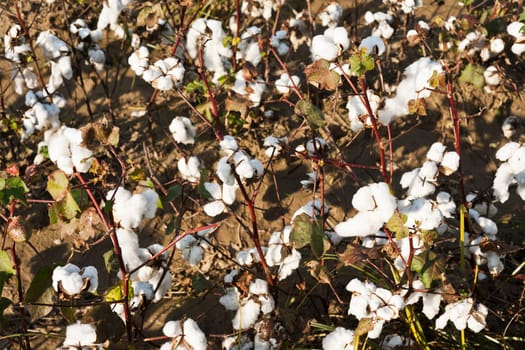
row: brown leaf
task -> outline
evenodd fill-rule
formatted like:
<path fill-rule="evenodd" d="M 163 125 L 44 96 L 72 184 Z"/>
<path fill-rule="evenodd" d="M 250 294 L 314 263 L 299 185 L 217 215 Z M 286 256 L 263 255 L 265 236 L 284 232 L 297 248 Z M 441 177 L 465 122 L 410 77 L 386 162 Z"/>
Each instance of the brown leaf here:
<path fill-rule="evenodd" d="M 346 247 L 345 251 L 341 254 L 339 254 L 339 259 L 345 266 L 354 265 L 366 259 L 374 260 L 379 258 L 379 253 L 377 249 L 371 248 L 365 248 L 357 244 L 350 243 Z"/>
<path fill-rule="evenodd" d="M 305 68 L 305 74 L 309 83 L 321 89 L 334 90 L 338 87 L 341 81 L 340 75 L 329 69 L 330 63 L 326 60 L 320 59 Z"/>

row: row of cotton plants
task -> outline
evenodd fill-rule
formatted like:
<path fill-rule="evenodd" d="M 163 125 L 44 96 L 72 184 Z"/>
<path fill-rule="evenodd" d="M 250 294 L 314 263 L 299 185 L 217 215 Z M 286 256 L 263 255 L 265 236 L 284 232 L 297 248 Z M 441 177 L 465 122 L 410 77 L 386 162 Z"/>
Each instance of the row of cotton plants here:
<path fill-rule="evenodd" d="M 382 348 L 462 348 L 509 341 L 524 343 L 519 333 L 512 339 L 499 332 L 521 322 L 505 311 L 506 325 L 490 320 L 494 299 L 479 291 L 481 286 L 518 275 L 523 265 L 517 249 L 503 242 L 498 205 L 525 199 L 525 153 L 519 116 L 506 115 L 490 149 L 497 164 L 490 189 L 481 192 L 475 183 L 467 184 L 466 175 L 485 170 L 465 168 L 464 126 L 469 118 L 459 114 L 458 87 L 472 87 L 489 96 L 519 94 L 525 31 L 523 6 L 498 6 L 490 13 L 466 3 L 470 14 L 423 21 L 421 1 L 382 0 L 375 11 L 354 10 L 346 1 L 328 3 L 316 10 L 279 0 L 216 2 L 141 3 L 130 0 L 111 0 L 96 4 L 47 1 L 36 5 L 40 10 L 69 15 L 49 28 L 20 2 L 10 4 L 2 57 L 11 77 L 1 98 L 3 117 L 15 109 L 16 119 L 3 134 L 27 152 L 0 173 L 0 218 L 6 223 L 0 258 L 1 322 L 5 310 L 11 311 L 10 331 L 0 333 L 0 344 L 26 349 L 35 348 L 42 337 L 34 329 L 39 319 L 51 314 L 62 331 L 45 347 L 63 349 L 101 349 L 117 347 L 176 349 Z M 66 233 L 82 249 L 72 249 L 69 258 L 49 260 L 32 241 L 30 226 L 46 226 L 29 222 L 28 207 L 46 204 L 50 223 L 68 229 L 78 221 L 77 231 Z M 394 153 L 403 127 L 435 113 L 449 121 L 426 146 L 424 156 L 409 163 L 416 167 L 400 171 Z M 181 303 L 172 291 L 185 283 L 181 275 L 189 276 L 194 289 L 204 288 L 221 313 L 196 312 L 174 317 Z M 21 274 L 32 262 L 21 260 L 21 244 L 47 267 L 27 278 Z M 368 159 L 357 164 L 350 161 L 361 146 L 369 151 Z M 221 243 L 218 234 L 240 237 L 237 247 Z M 4 280 L 17 286 L 11 296 L 4 292 Z M 194 304 L 197 293 L 183 296 L 181 304 Z M 279 220 L 270 220 L 269 208 L 279 208 Z M 94 262 L 86 260 L 86 251 L 100 253 Z M 214 286 L 200 288 L 199 277 Z M 216 324 L 222 333 L 205 333 Z M 85 220 L 89 210 L 97 219 Z"/>

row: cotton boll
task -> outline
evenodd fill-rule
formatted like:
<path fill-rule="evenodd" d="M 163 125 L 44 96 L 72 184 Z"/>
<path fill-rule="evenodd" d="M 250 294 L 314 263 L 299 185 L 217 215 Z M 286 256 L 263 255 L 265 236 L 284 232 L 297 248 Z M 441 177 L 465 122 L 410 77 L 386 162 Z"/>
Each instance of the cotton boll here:
<path fill-rule="evenodd" d="M 450 151 L 452 152 L 448 152 L 444 153 L 443 158 L 440 164 L 443 172 L 447 176 L 453 173 L 458 169 L 460 160 L 459 155 L 454 151 Z"/>
<path fill-rule="evenodd" d="M 167 270 L 164 275 L 163 269 L 160 269 L 154 278 L 149 281 L 152 285 L 156 291 L 153 300 L 154 304 L 155 303 L 161 300 L 170 288 L 172 281 L 172 274 Z M 164 276 L 161 281 L 161 277 Z"/>
<path fill-rule="evenodd" d="M 508 116 L 504 121 L 502 125 L 502 131 L 504 135 L 507 139 L 511 139 L 515 137 L 517 135 L 521 128 L 521 122 L 519 118 L 515 116 Z M 499 160 L 504 161 L 505 161 L 509 158 L 511 154 L 509 154 L 509 156 L 504 159 L 501 159 L 496 156 Z M 506 146 L 506 145 L 499 149 L 497 153 L 498 154 L 500 150 Z M 520 147 L 516 146 L 513 146 L 516 150 Z"/>
<path fill-rule="evenodd" d="M 317 35 L 312 38 L 311 51 L 312 57 L 314 61 L 321 59 L 325 59 L 329 61 L 333 61 L 338 57 L 339 53 L 339 48 L 329 39 L 323 35 Z"/>
<path fill-rule="evenodd" d="M 207 350 L 207 343 L 205 335 L 194 320 L 189 318 L 184 321 L 183 327 L 184 333 L 184 339 L 187 345 L 191 347 L 191 349 L 196 350 Z"/>
<path fill-rule="evenodd" d="M 163 327 L 163 334 L 168 337 L 174 338 L 175 337 L 181 336 L 183 334 L 183 330 L 182 326 L 181 321 L 167 321 Z"/>
<path fill-rule="evenodd" d="M 345 221 L 340 223 L 335 226 L 334 230 L 339 236 L 346 237 L 362 237 L 372 235 L 374 234 L 383 226 L 384 222 L 372 211 L 367 211 L 365 212 L 359 212 L 354 216 Z"/>
<path fill-rule="evenodd" d="M 234 185 L 236 181 L 232 171 L 232 167 L 228 160 L 229 160 L 229 157 L 223 157 L 218 161 L 217 166 L 216 174 L 223 183 L 230 185 Z"/>
<path fill-rule="evenodd" d="M 268 157 L 278 157 L 283 149 L 283 145 L 287 143 L 288 140 L 287 137 L 279 138 L 272 136 L 267 136 L 264 141 L 263 146 L 268 148 L 265 151 L 265 155 Z"/>
<path fill-rule="evenodd" d="M 161 76 L 156 79 L 152 81 L 152 86 L 157 89 L 161 91 L 169 91 L 173 89 L 173 82 L 169 77 L 163 76 Z"/>
<path fill-rule="evenodd" d="M 338 23 L 343 13 L 343 9 L 341 5 L 335 2 L 332 2 L 318 15 L 320 20 L 321 20 L 322 26 L 335 27 Z"/>
<path fill-rule="evenodd" d="M 219 200 L 218 200 L 205 204 L 203 207 L 203 209 L 207 216 L 214 217 L 219 215 L 226 211 L 227 208 L 223 202 Z"/>
<path fill-rule="evenodd" d="M 97 269 L 93 266 L 87 266 L 80 270 L 81 276 L 84 279 L 88 279 L 89 281 L 89 286 L 87 290 L 87 292 L 93 293 L 97 291 L 98 285 L 98 273 Z"/>
<path fill-rule="evenodd" d="M 452 218 L 456 208 L 456 205 L 452 199 L 449 193 L 445 192 L 439 192 L 436 197 L 436 201 L 438 204 L 438 209 L 444 217 L 448 218 Z"/>
<path fill-rule="evenodd" d="M 366 48 L 368 54 L 376 53 L 379 57 L 380 56 L 384 53 L 386 49 L 385 45 L 383 41 L 380 37 L 374 36 L 369 36 L 362 40 L 359 46 L 359 49 Z"/>
<path fill-rule="evenodd" d="M 97 339 L 96 331 L 95 327 L 91 324 L 82 324 L 78 322 L 78 323 L 73 324 L 66 327 L 66 337 L 62 345 L 65 347 L 71 347 L 88 346 L 95 344 Z"/>
<path fill-rule="evenodd" d="M 260 313 L 261 307 L 258 303 L 251 299 L 249 299 L 239 307 L 237 311 L 235 316 L 232 321 L 233 328 L 236 330 L 242 330 L 250 328 L 254 325 L 258 318 Z"/>
<path fill-rule="evenodd" d="M 227 310 L 234 311 L 238 309 L 240 304 L 240 295 L 236 287 L 232 287 L 230 288 L 226 288 L 226 294 L 220 297 L 219 299 L 219 303 L 223 305 L 226 309 Z"/>
<path fill-rule="evenodd" d="M 232 185 L 223 184 L 222 189 L 222 201 L 227 205 L 231 205 L 235 202 L 237 191 L 237 189 L 240 187 L 236 184 Z"/>
<path fill-rule="evenodd" d="M 221 150 L 228 154 L 230 154 L 238 150 L 238 145 L 236 140 L 233 136 L 229 135 L 225 135 L 224 137 L 219 143 Z"/>
<path fill-rule="evenodd" d="M 508 142 L 508 143 L 501 147 L 496 153 L 496 158 L 501 161 L 504 162 L 508 161 L 519 149 L 521 147 L 519 143 L 515 142 Z"/>
<path fill-rule="evenodd" d="M 492 220 L 488 218 L 484 217 L 479 217 L 476 221 L 481 227 L 484 233 L 489 236 L 493 236 L 497 235 L 498 231 L 497 224 Z"/>
<path fill-rule="evenodd" d="M 199 160 L 196 156 L 191 156 L 186 161 L 186 158 L 182 158 L 177 162 L 179 171 L 184 179 L 188 181 L 193 183 L 197 183 L 200 179 L 201 174 L 200 171 L 201 165 Z"/>
<path fill-rule="evenodd" d="M 354 195 L 352 200 L 352 204 L 355 209 L 359 211 L 370 211 L 374 210 L 377 206 L 373 196 L 372 190 L 370 186 L 364 186 L 359 189 Z"/>
<path fill-rule="evenodd" d="M 502 75 L 499 73 L 498 69 L 494 66 L 490 66 L 488 67 L 487 67 L 483 74 L 484 78 L 486 84 L 494 86 L 496 86 L 500 84 L 502 79 Z"/>
<path fill-rule="evenodd" d="M 342 327 L 338 327 L 324 338 L 322 342 L 323 350 L 350 350 L 354 348 L 353 343 L 354 337 L 354 333 L 352 330 L 348 330 Z"/>
<path fill-rule="evenodd" d="M 435 180 L 438 173 L 438 167 L 436 163 L 436 162 L 427 160 L 421 167 L 418 175 L 422 177 L 426 180 L 429 181 L 433 181 Z"/>

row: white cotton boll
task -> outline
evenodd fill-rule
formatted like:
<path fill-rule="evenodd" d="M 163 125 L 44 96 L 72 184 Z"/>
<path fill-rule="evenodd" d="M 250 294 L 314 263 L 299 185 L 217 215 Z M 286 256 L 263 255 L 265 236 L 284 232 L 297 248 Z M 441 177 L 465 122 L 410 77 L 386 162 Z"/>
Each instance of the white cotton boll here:
<path fill-rule="evenodd" d="M 459 166 L 460 157 L 459 156 L 455 151 L 452 151 L 444 153 L 443 158 L 440 164 L 442 168 L 446 172 L 444 172 L 447 176 L 451 174 L 457 170 Z"/>
<path fill-rule="evenodd" d="M 91 293 L 97 292 L 96 291 L 98 287 L 98 273 L 97 269 L 93 266 L 87 266 L 82 269 L 81 270 L 81 277 L 84 279 L 88 279 L 89 281 L 89 288 L 86 290 Z"/>
<path fill-rule="evenodd" d="M 264 295 L 268 294 L 269 290 L 268 289 L 268 284 L 265 280 L 259 279 L 254 280 L 256 281 L 251 282 L 249 287 L 249 291 L 251 294 L 260 295 Z"/>
<path fill-rule="evenodd" d="M 352 330 L 348 330 L 342 327 L 338 327 L 333 331 L 323 338 L 322 344 L 323 350 L 351 350 L 354 348 L 353 343 L 354 337 L 354 333 Z"/>
<path fill-rule="evenodd" d="M 488 269 L 492 276 L 499 276 L 500 273 L 504 270 L 504 266 L 502 262 L 501 261 L 500 257 L 496 252 L 490 251 L 486 253 L 487 265 Z"/>
<path fill-rule="evenodd" d="M 240 305 L 240 295 L 236 287 L 232 287 L 230 288 L 226 288 L 226 294 L 220 297 L 219 299 L 219 303 L 223 305 L 227 310 L 234 311 L 238 309 Z"/>
<path fill-rule="evenodd" d="M 170 124 L 169 129 L 173 136 L 176 142 L 182 143 L 186 145 L 195 143 L 195 136 L 197 132 L 190 119 L 186 117 L 175 117 Z"/>
<path fill-rule="evenodd" d="M 456 204 L 455 203 L 452 199 L 449 193 L 445 192 L 439 192 L 436 197 L 436 201 L 438 204 L 438 209 L 441 213 L 443 217 L 450 218 L 452 218 L 456 208 Z"/>
<path fill-rule="evenodd" d="M 67 79 L 71 79 L 73 75 L 73 73 L 71 63 L 71 57 L 69 56 L 64 56 L 60 57 L 57 63 L 60 71 L 63 77 Z"/>
<path fill-rule="evenodd" d="M 340 48 L 340 50 L 346 50 L 350 47 L 350 42 L 346 28 L 342 27 L 336 27 L 334 28 L 330 28 L 326 29 L 324 33 L 325 37 L 326 37 L 330 38 L 332 42 Z"/>
<path fill-rule="evenodd" d="M 444 152 L 445 152 L 446 148 L 441 142 L 434 142 L 428 151 L 426 155 L 427 159 L 434 162 L 439 163 L 442 161 Z"/>
<path fill-rule="evenodd" d="M 424 293 L 422 298 L 423 300 L 423 309 L 422 311 L 429 320 L 433 319 L 438 313 L 442 298 L 442 294 L 437 291 L 434 293 Z"/>
<path fill-rule="evenodd" d="M 372 235 L 374 234 L 383 226 L 384 222 L 372 211 L 367 211 L 365 212 L 359 212 L 354 216 L 345 221 L 340 223 L 335 226 L 334 230 L 339 236 L 346 237 L 362 237 Z"/>
<path fill-rule="evenodd" d="M 386 49 L 385 45 L 383 41 L 380 37 L 374 36 L 370 36 L 365 38 L 360 42 L 359 49 L 363 48 L 363 47 L 367 49 L 367 54 L 377 53 L 378 56 L 380 56 L 384 53 Z"/>
<path fill-rule="evenodd" d="M 317 155 L 325 150 L 328 146 L 327 142 L 322 138 L 320 137 L 315 137 L 314 140 L 309 140 L 306 144 L 306 150 L 309 154 L 309 155 L 313 156 Z"/>
<path fill-rule="evenodd" d="M 502 125 L 502 131 L 504 135 L 507 139 L 511 139 L 515 136 L 516 136 L 521 127 L 521 122 L 519 118 L 511 115 L 507 117 L 504 121 Z"/>
<path fill-rule="evenodd" d="M 74 347 L 85 346 L 89 346 L 95 344 L 97 339 L 96 331 L 95 327 L 91 324 L 86 324 L 76 323 L 66 327 L 66 337 L 63 343 L 63 346 Z"/>
<path fill-rule="evenodd" d="M 243 151 L 239 151 L 234 154 L 235 173 L 236 172 L 240 177 L 245 178 L 252 178 L 254 175 L 255 170 L 252 166 L 250 161 L 250 157 L 244 152 Z"/>
<path fill-rule="evenodd" d="M 240 271 L 237 269 L 232 269 L 229 273 L 225 275 L 223 281 L 225 282 L 223 283 L 229 284 L 233 283 L 234 280 L 236 276 L 238 276 Z"/>
<path fill-rule="evenodd" d="M 479 219 L 475 221 L 477 221 L 477 222 L 481 227 L 483 231 L 486 235 L 493 236 L 497 235 L 498 231 L 498 228 L 496 223 L 492 220 L 488 218 L 484 217 L 479 217 Z"/>
<path fill-rule="evenodd" d="M 410 187 L 413 182 L 417 179 L 419 174 L 420 168 L 416 168 L 412 170 L 404 173 L 403 174 L 400 180 L 400 184 L 403 189 L 408 188 Z"/>
<path fill-rule="evenodd" d="M 152 86 L 157 89 L 161 91 L 169 91 L 173 89 L 173 82 L 170 77 L 163 76 L 161 76 L 156 79 L 152 81 Z"/>
<path fill-rule="evenodd" d="M 265 315 L 267 315 L 274 311 L 275 307 L 275 302 L 272 296 L 270 295 L 260 295 L 259 297 L 258 295 L 258 300 L 261 306 L 261 313 Z"/>
<path fill-rule="evenodd" d="M 217 216 L 221 214 L 226 211 L 227 208 L 223 202 L 219 200 L 215 200 L 217 201 L 210 202 L 204 205 L 203 209 L 207 216 L 213 217 Z"/>
<path fill-rule="evenodd" d="M 219 184 L 216 182 L 206 182 L 205 181 L 204 186 L 206 190 L 214 199 L 219 200 L 223 197 L 222 196 L 220 184 Z"/>
<path fill-rule="evenodd" d="M 231 205 L 235 202 L 238 186 L 237 184 L 231 185 L 223 184 L 222 189 L 222 201 L 227 205 Z"/>
<path fill-rule="evenodd" d="M 149 66 L 149 68 L 143 72 L 142 77 L 146 82 L 150 83 L 162 76 L 162 73 L 158 67 Z"/>
<path fill-rule="evenodd" d="M 343 13 L 343 9 L 341 5 L 335 2 L 332 2 L 318 15 L 320 20 L 321 20 L 322 26 L 335 27 L 338 23 Z"/>
<path fill-rule="evenodd" d="M 152 285 L 156 291 L 154 297 L 152 301 L 155 303 L 161 300 L 171 287 L 172 279 L 172 275 L 168 270 L 164 274 L 163 269 L 160 269 L 154 278 L 149 281 Z M 161 280 L 160 280 L 163 275 L 165 277 Z"/>
<path fill-rule="evenodd" d="M 145 209 L 143 212 L 143 217 L 147 219 L 153 219 L 155 216 L 156 211 L 158 206 L 159 198 L 158 194 L 153 190 L 149 188 L 147 188 L 140 193 L 140 195 L 146 202 Z"/>
<path fill-rule="evenodd" d="M 232 171 L 232 167 L 230 163 L 229 162 L 229 157 L 223 157 L 218 161 L 217 166 L 217 168 L 216 173 L 220 180 L 225 184 L 230 185 L 234 185 L 236 180 L 234 175 Z M 236 171 L 237 173 L 237 168 Z M 215 198 L 218 199 L 220 198 Z"/>
<path fill-rule="evenodd" d="M 237 310 L 236 314 L 232 320 L 233 328 L 236 330 L 242 330 L 250 328 L 254 325 L 257 320 L 259 316 L 261 307 L 258 303 L 251 299 L 249 299 L 240 306 Z"/>
<path fill-rule="evenodd" d="M 254 264 L 255 263 L 260 261 L 258 252 L 255 248 L 251 248 L 238 252 L 238 253 L 235 260 L 241 265 L 244 266 L 250 266 Z M 267 247 L 262 247 L 263 254 L 265 254 L 267 250 Z"/>
<path fill-rule="evenodd" d="M 263 146 L 268 148 L 265 151 L 265 155 L 269 157 L 278 157 L 283 149 L 283 145 L 285 145 L 288 141 L 287 137 L 279 138 L 273 136 L 269 136 L 264 139 L 264 141 Z"/>
<path fill-rule="evenodd" d="M 207 350 L 207 343 L 205 335 L 194 320 L 189 318 L 184 321 L 183 327 L 184 335 L 184 340 L 189 347 L 193 350 Z"/>
<path fill-rule="evenodd" d="M 349 306 L 348 315 L 354 315 L 358 320 L 372 316 L 368 309 L 368 302 L 370 298 L 369 293 L 365 294 L 356 294 L 354 293 L 351 298 Z"/>
<path fill-rule="evenodd" d="M 201 165 L 199 160 L 196 156 L 191 156 L 186 161 L 186 158 L 182 158 L 177 162 L 179 171 L 184 179 L 190 182 L 195 183 L 199 181 L 201 175 L 200 171 Z"/>
<path fill-rule="evenodd" d="M 422 167 L 421 167 L 418 175 L 423 178 L 427 181 L 433 181 L 435 180 L 438 173 L 438 167 L 436 162 L 428 160 L 423 163 Z"/>
<path fill-rule="evenodd" d="M 514 178 L 514 174 L 511 167 L 508 163 L 504 163 L 499 166 L 496 173 L 493 183 L 494 196 L 499 202 L 504 203 L 509 197 L 508 187 L 510 186 Z"/>
<path fill-rule="evenodd" d="M 397 206 L 396 198 L 391 194 L 389 186 L 386 183 L 382 182 L 380 183 L 374 183 L 370 185 L 375 201 L 377 205 L 377 209 L 373 211 L 379 218 L 385 222 L 392 216 Z"/>
<path fill-rule="evenodd" d="M 374 210 L 377 206 L 377 204 L 373 196 L 372 190 L 370 186 L 365 186 L 358 189 L 358 190 L 354 195 L 352 200 L 352 204 L 355 209 L 359 211 L 370 211 Z"/>
<path fill-rule="evenodd" d="M 388 39 L 393 36 L 394 30 L 387 21 L 380 21 L 377 26 L 372 32 L 372 36 L 381 37 Z"/>
<path fill-rule="evenodd" d="M 302 258 L 301 254 L 298 250 L 294 249 L 292 249 L 291 254 L 286 257 L 282 262 L 279 268 L 278 276 L 278 280 L 280 281 L 285 279 L 292 274 L 292 272 L 296 270 L 299 266 Z"/>
<path fill-rule="evenodd" d="M 79 145 L 70 144 L 71 156 L 71 160 L 77 172 L 84 173 L 88 172 L 91 167 L 93 163 L 93 157 L 92 159 L 93 152 L 86 148 Z"/>
<path fill-rule="evenodd" d="M 182 326 L 181 321 L 167 321 L 163 327 L 163 333 L 165 336 L 173 338 L 176 337 L 183 335 L 183 330 Z"/>
<path fill-rule="evenodd" d="M 489 85 L 496 86 L 500 84 L 502 79 L 502 75 L 499 73 L 498 69 L 494 66 L 490 66 L 488 67 L 487 67 L 483 74 L 485 81 L 485 83 Z"/>
<path fill-rule="evenodd" d="M 369 334 L 367 334 L 370 339 L 377 339 L 381 335 L 382 329 L 384 325 L 385 321 L 383 320 L 376 319 L 372 321 L 373 327 L 374 328 L 367 333 Z"/>
<path fill-rule="evenodd" d="M 223 139 L 219 143 L 220 147 L 222 151 L 228 154 L 230 154 L 238 150 L 238 145 L 236 140 L 233 136 L 229 135 L 225 135 Z"/>
<path fill-rule="evenodd" d="M 329 61 L 333 61 L 338 57 L 339 53 L 339 49 L 330 39 L 323 35 L 317 35 L 312 38 L 311 49 L 312 59 L 315 61 L 321 59 L 325 59 Z"/>

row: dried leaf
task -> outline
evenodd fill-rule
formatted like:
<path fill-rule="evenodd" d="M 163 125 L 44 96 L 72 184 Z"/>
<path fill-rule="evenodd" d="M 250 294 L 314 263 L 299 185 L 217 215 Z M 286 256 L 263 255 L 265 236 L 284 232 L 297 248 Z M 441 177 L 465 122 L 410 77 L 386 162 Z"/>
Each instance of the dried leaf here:
<path fill-rule="evenodd" d="M 475 64 L 469 63 L 463 70 L 458 80 L 463 83 L 469 83 L 473 85 L 476 89 L 482 89 L 484 85 L 484 74 L 483 76 L 484 71 L 483 67 Z"/>
<path fill-rule="evenodd" d="M 314 130 L 320 127 L 325 127 L 326 123 L 324 116 L 321 110 L 309 101 L 305 100 L 301 100 L 296 103 L 295 109 L 295 113 L 302 117 L 304 117 L 308 122 L 310 126 Z"/>
<path fill-rule="evenodd" d="M 390 217 L 390 218 L 386 224 L 387 229 L 395 234 L 396 239 L 400 239 L 408 236 L 409 232 L 409 228 L 404 225 L 407 221 L 407 215 L 404 214 L 397 211 Z"/>
<path fill-rule="evenodd" d="M 341 81 L 340 75 L 329 69 L 330 65 L 328 61 L 324 59 L 320 59 L 305 68 L 305 74 L 309 83 L 320 89 L 335 90 L 339 85 Z"/>

